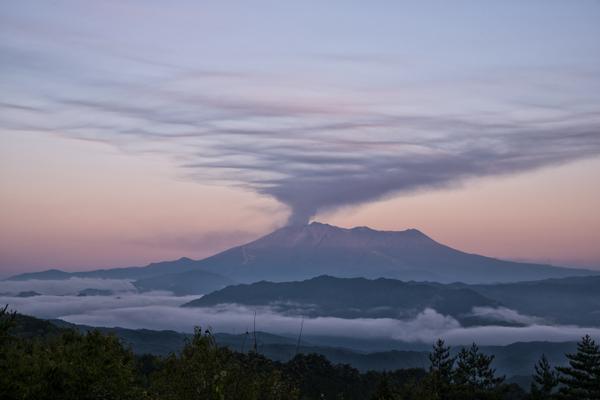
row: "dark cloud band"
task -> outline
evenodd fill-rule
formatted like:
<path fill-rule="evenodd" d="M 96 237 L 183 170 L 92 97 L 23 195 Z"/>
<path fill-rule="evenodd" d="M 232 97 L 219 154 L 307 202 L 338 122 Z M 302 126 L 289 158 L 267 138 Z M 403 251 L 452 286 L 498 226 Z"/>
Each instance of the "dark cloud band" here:
<path fill-rule="evenodd" d="M 193 74 L 191 70 L 158 82 L 136 83 L 105 79 L 102 83 L 77 81 L 78 89 L 85 88 L 82 95 L 48 94 L 34 104 L 19 102 L 2 102 L 0 106 L 11 113 L 1 124 L 6 129 L 22 129 L 46 131 L 68 137 L 110 143 L 130 151 L 159 152 L 168 154 L 192 179 L 238 186 L 273 197 L 290 208 L 289 224 L 303 224 L 318 213 L 339 207 L 360 204 L 388 196 L 421 189 L 449 187 L 470 178 L 514 173 L 600 155 L 600 111 L 578 106 L 550 107 L 520 104 L 517 98 L 507 112 L 491 114 L 468 112 L 450 114 L 427 109 L 420 112 L 390 111 L 395 106 L 371 96 L 365 101 L 358 92 L 348 99 L 336 92 L 332 96 L 297 99 L 292 91 L 284 91 L 275 96 L 265 96 L 260 93 L 272 85 L 265 76 L 258 77 L 247 74 Z M 215 78 L 223 88 L 239 84 L 256 89 L 256 93 L 247 93 L 242 90 L 224 95 L 215 90 Z M 519 118 L 510 116 L 516 109 L 522 114 Z"/>

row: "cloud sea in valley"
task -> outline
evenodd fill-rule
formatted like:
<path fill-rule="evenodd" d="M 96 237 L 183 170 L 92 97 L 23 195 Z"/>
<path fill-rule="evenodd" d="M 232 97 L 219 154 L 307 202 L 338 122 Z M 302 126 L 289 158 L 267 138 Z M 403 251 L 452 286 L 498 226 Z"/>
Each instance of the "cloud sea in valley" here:
<path fill-rule="evenodd" d="M 182 308 L 181 305 L 200 297 L 196 295 L 175 296 L 165 291 L 137 293 L 130 281 L 113 279 L 72 278 L 65 280 L 0 281 L 0 302 L 22 313 L 49 319 L 61 319 L 72 323 L 95 326 L 118 327 L 137 329 L 170 330 L 189 333 L 197 326 L 227 333 L 242 333 L 252 329 L 255 312 L 257 330 L 267 330 L 274 334 L 297 335 L 301 320 L 301 316 L 280 314 L 269 307 L 251 307 L 234 304 L 229 304 L 200 308 Z M 430 308 L 425 309 L 410 319 L 374 318 L 348 318 L 326 317 L 304 318 L 303 331 L 306 336 L 327 336 L 344 338 L 389 339 L 405 342 L 429 343 L 441 337 L 451 344 L 468 344 L 474 341 L 482 345 L 503 345 L 521 341 L 574 341 L 587 334 L 600 338 L 600 328 L 569 325 L 555 325 L 536 317 L 524 315 L 505 307 L 475 307 L 471 313 L 475 316 L 484 316 L 498 321 L 499 325 L 473 326 L 463 327 L 455 318 L 443 315 Z M 77 295 L 84 289 L 112 290 L 113 295 L 89 296 Z M 40 294 L 30 297 L 17 297 L 23 291 L 34 291 Z M 520 326 L 504 326 L 502 322 L 518 322 Z"/>

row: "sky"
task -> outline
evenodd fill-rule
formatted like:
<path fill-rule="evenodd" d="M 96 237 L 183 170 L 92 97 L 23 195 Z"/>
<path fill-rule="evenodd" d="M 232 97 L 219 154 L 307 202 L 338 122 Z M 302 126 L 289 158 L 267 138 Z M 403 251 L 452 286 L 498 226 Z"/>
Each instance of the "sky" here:
<path fill-rule="evenodd" d="M 551 1 L 296 2 L 150 1 L 24 1 L 0 3 L 0 276 L 52 267 L 71 270 L 137 265 L 184 256 L 199 258 L 250 240 L 281 226 L 317 220 L 347 227 L 364 225 L 379 229 L 418 228 L 440 242 L 471 252 L 510 259 L 600 268 L 600 23 L 599 0 Z"/>

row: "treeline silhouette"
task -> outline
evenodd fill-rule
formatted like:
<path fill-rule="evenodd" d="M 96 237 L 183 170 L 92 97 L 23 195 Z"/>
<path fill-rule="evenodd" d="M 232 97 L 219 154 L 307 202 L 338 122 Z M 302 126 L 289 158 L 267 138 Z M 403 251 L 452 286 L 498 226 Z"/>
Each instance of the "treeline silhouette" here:
<path fill-rule="evenodd" d="M 0 309 L 0 399 L 11 399 L 147 399 L 183 400 L 194 399 L 222 400 L 229 399 L 371 399 L 375 400 L 514 399 L 574 399 L 583 400 L 600 399 L 600 348 L 588 335 L 581 339 L 574 354 L 566 354 L 570 365 L 554 369 L 543 356 L 533 369 L 533 384 L 528 393 L 516 384 L 505 383 L 504 377 L 497 375 L 492 365 L 494 358 L 480 352 L 475 344 L 462 350 L 454 357 L 442 340 L 436 342 L 429 356 L 429 369 L 404 369 L 388 372 L 360 372 L 348 365 L 334 365 L 321 355 L 300 353 L 288 362 L 275 362 L 254 351 L 242 353 L 218 346 L 211 332 L 198 328 L 180 353 L 162 357 L 150 355 L 136 356 L 114 336 L 92 331 L 83 334 L 70 329 L 57 328 L 49 322 L 8 312 L 6 307 Z"/>

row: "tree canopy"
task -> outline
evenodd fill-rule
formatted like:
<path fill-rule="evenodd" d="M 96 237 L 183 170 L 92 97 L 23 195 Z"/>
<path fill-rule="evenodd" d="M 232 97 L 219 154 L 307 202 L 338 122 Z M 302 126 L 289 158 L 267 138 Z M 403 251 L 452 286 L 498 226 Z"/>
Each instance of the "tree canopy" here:
<path fill-rule="evenodd" d="M 576 353 L 567 355 L 569 366 L 554 369 L 543 355 L 535 367 L 530 395 L 516 385 L 504 383 L 504 377 L 497 376 L 493 364 L 494 358 L 482 353 L 476 344 L 460 349 L 457 357 L 441 339 L 435 343 L 429 356 L 430 366 L 426 369 L 405 369 L 383 372 L 370 371 L 362 373 L 349 365 L 333 364 L 320 354 L 298 354 L 287 362 L 272 361 L 253 350 L 243 353 L 219 346 L 211 332 L 198 327 L 181 352 L 164 357 L 149 355 L 136 356 L 114 336 L 94 331 L 82 333 L 69 329 L 60 329 L 48 322 L 15 314 L 2 307 L 0 311 L 0 398 L 10 400 L 78 399 L 101 400 L 115 399 L 178 400 L 198 399 L 215 400 L 297 400 L 325 399 L 422 400 L 549 399 L 559 395 L 564 399 L 600 399 L 600 352 L 597 344 L 588 335 L 579 342 Z"/>

